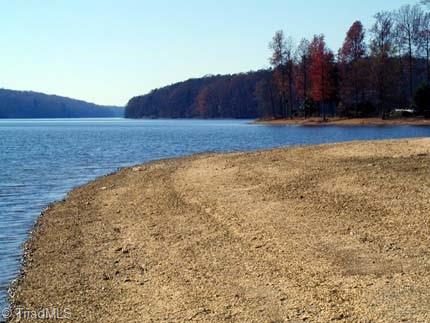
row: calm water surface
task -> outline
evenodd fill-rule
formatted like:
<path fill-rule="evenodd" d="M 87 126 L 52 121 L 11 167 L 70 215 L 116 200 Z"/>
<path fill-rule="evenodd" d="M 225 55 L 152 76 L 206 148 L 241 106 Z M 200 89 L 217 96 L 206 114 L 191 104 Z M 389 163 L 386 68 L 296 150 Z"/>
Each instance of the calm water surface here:
<path fill-rule="evenodd" d="M 136 120 L 114 119 L 66 119 L 44 120 L 0 120 L 0 311 L 7 306 L 6 297 L 9 284 L 18 274 L 21 255 L 21 247 L 40 212 L 51 202 L 62 198 L 72 188 L 122 167 L 157 159 L 175 156 L 182 156 L 198 152 L 250 150 L 291 145 L 313 144 L 358 140 L 430 136 L 430 127 L 403 126 L 399 127 L 341 127 L 337 126 L 323 127 L 274 126 L 250 125 L 248 121 L 226 120 L 205 121 L 199 120 Z"/>

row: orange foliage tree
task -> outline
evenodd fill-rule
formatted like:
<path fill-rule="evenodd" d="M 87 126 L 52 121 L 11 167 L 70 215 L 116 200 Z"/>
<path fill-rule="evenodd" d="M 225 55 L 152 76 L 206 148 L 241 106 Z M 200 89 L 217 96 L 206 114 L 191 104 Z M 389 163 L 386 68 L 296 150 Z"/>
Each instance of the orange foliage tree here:
<path fill-rule="evenodd" d="M 334 55 L 327 47 L 323 35 L 315 35 L 309 46 L 310 59 L 311 61 L 310 68 L 311 90 L 311 96 L 314 101 L 320 105 L 323 120 L 326 120 L 326 106 L 328 102 L 332 101 L 335 95 L 335 81 L 333 76 L 334 74 Z"/>

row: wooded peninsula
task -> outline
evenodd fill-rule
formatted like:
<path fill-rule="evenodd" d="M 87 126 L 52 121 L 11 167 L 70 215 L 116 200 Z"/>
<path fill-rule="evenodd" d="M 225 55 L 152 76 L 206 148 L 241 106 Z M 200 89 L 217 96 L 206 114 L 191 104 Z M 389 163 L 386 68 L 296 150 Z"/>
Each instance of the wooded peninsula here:
<path fill-rule="evenodd" d="M 366 29 L 360 21 L 355 21 L 347 31 L 343 45 L 336 53 L 328 48 L 323 34 L 315 35 L 310 40 L 303 38 L 297 43 L 290 37 L 286 36 L 282 30 L 276 32 L 269 44 L 271 51 L 270 68 L 246 73 L 227 75 L 212 75 L 189 80 L 153 90 L 148 94 L 132 98 L 126 106 L 125 117 L 132 118 L 241 118 L 287 119 L 317 117 L 325 120 L 329 117 L 356 118 L 376 117 L 383 119 L 399 117 L 430 117 L 430 12 L 426 12 L 420 5 L 406 5 L 397 10 L 378 12 L 374 17 L 373 25 Z"/>

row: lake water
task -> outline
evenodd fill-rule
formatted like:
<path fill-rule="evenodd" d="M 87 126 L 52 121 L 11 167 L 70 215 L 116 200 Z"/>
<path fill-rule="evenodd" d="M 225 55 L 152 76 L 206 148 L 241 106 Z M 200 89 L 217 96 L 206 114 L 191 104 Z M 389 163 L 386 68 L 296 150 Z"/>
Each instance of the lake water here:
<path fill-rule="evenodd" d="M 430 127 L 407 126 L 395 127 L 341 127 L 337 126 L 317 127 L 277 126 L 251 125 L 249 121 L 225 120 L 136 120 L 114 119 L 52 119 L 50 120 L 0 120 L 0 297 L 0 312 L 6 305 L 7 290 L 10 282 L 18 275 L 21 256 L 21 247 L 39 214 L 50 202 L 63 198 L 68 191 L 97 177 L 114 171 L 118 168 L 157 159 L 187 155 L 198 152 L 250 150 L 282 146 L 325 143 L 360 140 L 430 136 Z"/>

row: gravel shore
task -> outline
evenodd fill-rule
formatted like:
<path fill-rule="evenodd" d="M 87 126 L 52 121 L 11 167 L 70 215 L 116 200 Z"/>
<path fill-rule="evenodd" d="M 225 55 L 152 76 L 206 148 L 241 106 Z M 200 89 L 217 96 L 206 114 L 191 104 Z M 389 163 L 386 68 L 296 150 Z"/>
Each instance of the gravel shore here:
<path fill-rule="evenodd" d="M 27 245 L 23 272 L 14 289 L 11 300 L 16 314 L 18 308 L 32 314 L 44 309 L 53 310 L 75 322 L 172 322 L 195 321 L 220 322 L 397 322 L 430 322 L 430 139 L 371 142 L 357 142 L 234 154 L 207 154 L 150 163 L 120 171 L 73 190 L 65 200 L 54 204 L 41 216 Z M 12 317 L 10 321 L 35 321 L 20 314 Z"/>

